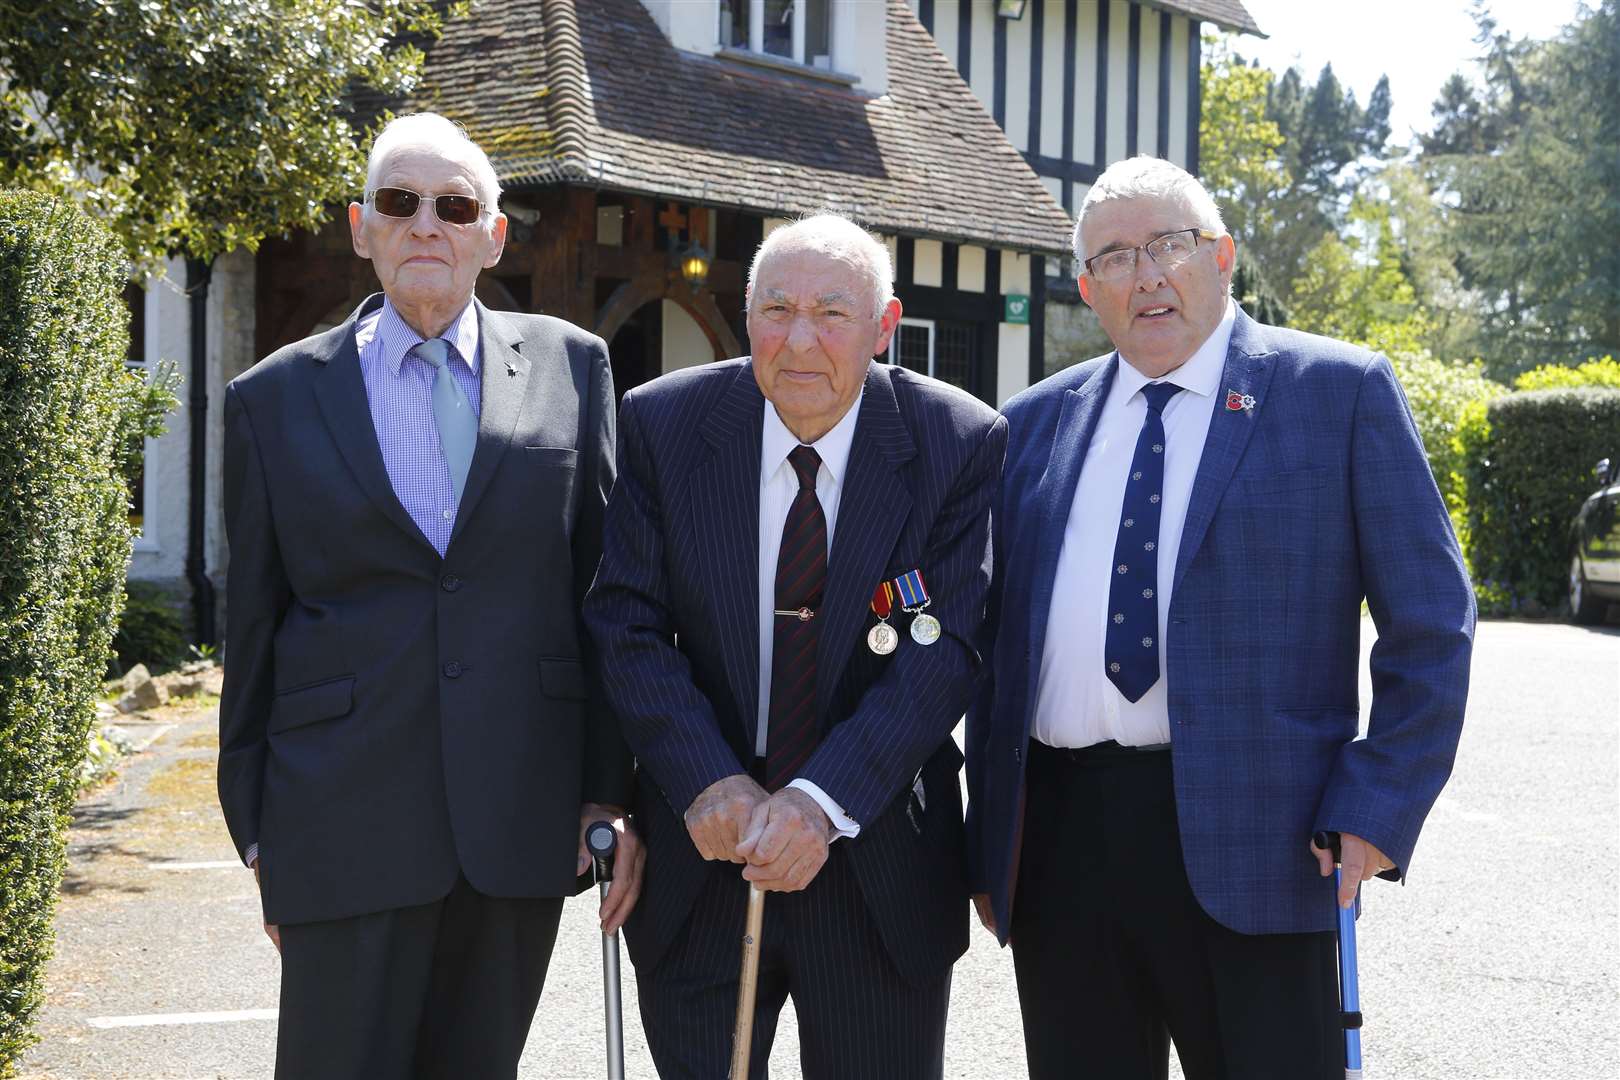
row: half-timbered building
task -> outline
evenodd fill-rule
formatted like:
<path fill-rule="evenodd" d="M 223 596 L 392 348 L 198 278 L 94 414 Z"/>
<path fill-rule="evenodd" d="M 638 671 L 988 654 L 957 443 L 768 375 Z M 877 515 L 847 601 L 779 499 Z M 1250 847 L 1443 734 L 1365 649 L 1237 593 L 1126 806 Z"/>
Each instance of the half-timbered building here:
<path fill-rule="evenodd" d="M 1085 328 L 1065 282 L 1068 213 L 1107 161 L 1144 149 L 1196 166 L 1198 24 L 1254 30 L 1238 0 L 1137 3 L 1121 0 L 482 0 L 428 47 L 422 83 L 409 100 L 375 103 L 397 111 L 432 109 L 462 122 L 493 158 L 511 225 L 506 256 L 479 280 L 478 297 L 493 308 L 556 313 L 608 339 L 620 392 L 663 372 L 748 351 L 742 300 L 748 259 L 761 238 L 784 219 L 827 206 L 851 215 L 891 244 L 906 318 L 887 359 L 935 375 L 995 403 L 1074 359 Z M 220 399 L 226 381 L 277 347 L 339 322 L 377 285 L 368 264 L 354 257 L 341 214 L 323 231 L 268 239 L 255 254 L 231 253 L 213 267 L 200 362 L 192 363 L 183 266 L 140 298 L 143 358 L 169 358 L 202 381 L 165 436 L 150 443 L 133 573 L 200 596 L 199 578 L 220 584 L 227 555 L 219 512 Z"/>

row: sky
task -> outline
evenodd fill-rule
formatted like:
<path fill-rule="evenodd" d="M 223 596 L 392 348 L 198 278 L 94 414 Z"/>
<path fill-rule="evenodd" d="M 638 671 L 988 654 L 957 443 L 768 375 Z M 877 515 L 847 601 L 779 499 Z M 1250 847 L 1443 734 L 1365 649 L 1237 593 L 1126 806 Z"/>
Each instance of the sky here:
<path fill-rule="evenodd" d="M 1403 144 L 1412 141 L 1412 130 L 1427 131 L 1431 120 L 1430 109 L 1443 82 L 1456 70 L 1473 76 L 1478 67 L 1470 62 L 1479 52 L 1468 0 L 1241 0 L 1269 39 L 1244 36 L 1237 41 L 1237 52 L 1279 72 L 1297 64 L 1311 82 L 1324 64 L 1331 62 L 1336 76 L 1364 105 L 1381 74 L 1389 74 L 1393 106 L 1391 118 L 1392 141 Z M 1502 30 L 1536 38 L 1550 37 L 1575 17 L 1578 0 L 1491 0 L 1490 8 Z"/>

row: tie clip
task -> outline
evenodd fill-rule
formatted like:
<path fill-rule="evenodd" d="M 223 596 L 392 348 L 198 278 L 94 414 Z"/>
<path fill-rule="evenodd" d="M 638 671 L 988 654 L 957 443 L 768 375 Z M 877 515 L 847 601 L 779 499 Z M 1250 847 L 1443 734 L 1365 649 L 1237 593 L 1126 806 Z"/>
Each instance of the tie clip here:
<path fill-rule="evenodd" d="M 797 618 L 800 622 L 806 622 L 815 616 L 815 611 L 807 607 L 803 607 L 793 610 L 774 610 L 775 616 L 788 616 Z"/>

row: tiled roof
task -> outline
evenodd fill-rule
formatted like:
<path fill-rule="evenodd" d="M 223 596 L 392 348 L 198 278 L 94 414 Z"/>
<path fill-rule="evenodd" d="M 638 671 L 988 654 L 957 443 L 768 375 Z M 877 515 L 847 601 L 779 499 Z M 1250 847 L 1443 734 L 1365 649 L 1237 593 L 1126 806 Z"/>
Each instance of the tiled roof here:
<path fill-rule="evenodd" d="M 1240 0 L 1139 0 L 1150 6 L 1214 23 L 1223 30 L 1266 36 Z"/>
<path fill-rule="evenodd" d="M 444 37 L 429 47 L 423 84 L 407 105 L 440 111 L 464 123 L 489 153 L 508 189 L 572 182 L 782 216 L 830 205 L 879 231 L 942 238 L 1052 254 L 1065 252 L 1069 220 L 902 0 L 888 0 L 889 93 L 877 97 L 816 78 L 675 50 L 638 0 L 482 0 L 466 18 L 447 21 Z"/>

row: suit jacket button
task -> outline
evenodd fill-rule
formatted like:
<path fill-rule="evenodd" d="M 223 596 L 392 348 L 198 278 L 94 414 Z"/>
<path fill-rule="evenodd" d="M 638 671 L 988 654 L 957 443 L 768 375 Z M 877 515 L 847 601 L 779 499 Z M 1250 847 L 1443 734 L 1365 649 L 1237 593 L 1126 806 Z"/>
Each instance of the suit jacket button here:
<path fill-rule="evenodd" d="M 452 593 L 458 591 L 462 586 L 463 582 L 456 574 L 447 574 L 441 580 L 441 586 L 444 591 Z"/>
<path fill-rule="evenodd" d="M 456 661 L 449 661 L 443 667 L 443 673 L 445 677 L 452 679 L 458 678 L 463 672 L 463 665 Z"/>

